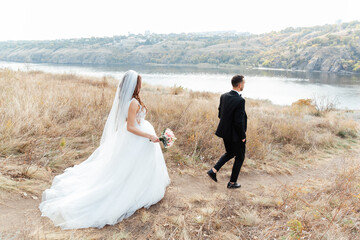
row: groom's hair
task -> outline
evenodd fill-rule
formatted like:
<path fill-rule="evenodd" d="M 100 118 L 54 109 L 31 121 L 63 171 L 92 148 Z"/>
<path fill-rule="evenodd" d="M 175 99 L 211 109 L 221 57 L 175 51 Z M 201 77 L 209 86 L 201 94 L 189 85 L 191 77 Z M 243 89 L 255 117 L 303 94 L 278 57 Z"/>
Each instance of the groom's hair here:
<path fill-rule="evenodd" d="M 237 75 L 233 76 L 233 77 L 231 81 L 233 87 L 236 87 L 243 81 L 244 77 L 245 76 L 240 75 Z"/>

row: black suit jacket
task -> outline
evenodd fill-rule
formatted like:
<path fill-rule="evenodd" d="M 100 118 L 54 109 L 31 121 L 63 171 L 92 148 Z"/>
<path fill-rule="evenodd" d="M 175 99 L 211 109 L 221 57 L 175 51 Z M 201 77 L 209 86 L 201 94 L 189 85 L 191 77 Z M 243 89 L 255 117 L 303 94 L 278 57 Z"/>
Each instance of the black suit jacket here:
<path fill-rule="evenodd" d="M 247 115 L 245 111 L 245 99 L 240 96 L 236 91 L 232 90 L 228 92 L 221 95 L 220 100 L 218 116 L 220 119 L 220 121 L 215 134 L 219 137 L 229 141 L 238 142 L 246 138 L 247 122 Z"/>

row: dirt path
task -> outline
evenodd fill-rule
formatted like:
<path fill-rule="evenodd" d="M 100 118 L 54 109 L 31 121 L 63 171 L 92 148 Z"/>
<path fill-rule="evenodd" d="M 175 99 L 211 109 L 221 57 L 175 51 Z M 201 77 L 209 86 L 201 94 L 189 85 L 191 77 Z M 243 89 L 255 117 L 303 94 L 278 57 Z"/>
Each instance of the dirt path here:
<path fill-rule="evenodd" d="M 179 196 L 187 196 L 200 195 L 206 198 L 214 197 L 214 193 L 232 194 L 234 197 L 242 195 L 245 191 L 259 194 L 266 188 L 275 189 L 284 185 L 292 185 L 303 184 L 308 181 L 317 180 L 328 180 L 334 178 L 336 172 L 342 171 L 347 166 L 360 165 L 360 146 L 353 149 L 337 155 L 331 158 L 322 160 L 317 164 L 307 169 L 299 169 L 291 175 L 277 175 L 273 176 L 264 174 L 245 174 L 241 173 L 238 180 L 242 185 L 241 189 L 229 190 L 226 187 L 230 174 L 231 163 L 225 168 L 218 173 L 218 183 L 213 182 L 207 175 L 205 170 L 191 174 L 183 173 L 176 169 L 169 169 L 169 173 L 172 181 L 166 193 L 164 200 L 150 208 L 150 212 L 156 212 L 160 209 L 164 209 L 175 202 L 168 199 L 175 199 Z M 15 194 L 0 194 L 0 239 L 65 239 L 69 237 L 69 232 L 66 230 L 66 238 L 64 232 L 53 226 L 51 222 L 46 218 L 42 218 L 38 209 L 41 197 L 29 195 L 25 196 L 22 192 Z M 84 236 L 91 236 L 91 239 L 102 239 L 101 236 L 106 232 L 112 233 L 117 232 L 120 227 L 115 225 L 106 227 L 101 230 L 95 230 L 87 229 L 71 231 L 71 234 L 81 231 Z"/>
<path fill-rule="evenodd" d="M 270 188 L 274 189 L 283 185 L 291 185 L 302 184 L 307 181 L 317 179 L 328 179 L 333 177 L 335 172 L 340 171 L 346 166 L 355 164 L 353 159 L 360 159 L 360 158 L 338 156 L 331 159 L 325 160 L 316 166 L 310 169 L 302 169 L 291 175 L 278 175 L 274 176 L 261 174 L 254 175 L 248 174 L 240 174 L 239 181 L 242 185 L 241 189 L 233 190 L 227 190 L 226 185 L 229 178 L 230 171 L 224 170 L 218 173 L 218 183 L 213 182 L 206 174 L 206 171 L 197 175 L 181 174 L 173 169 L 169 169 L 170 176 L 172 181 L 164 198 L 176 198 L 180 192 L 182 196 L 202 195 L 204 198 L 211 197 L 216 193 L 221 193 L 228 194 L 230 191 L 233 196 L 244 194 L 244 191 L 250 192 L 259 193 L 265 188 Z M 41 199 L 33 199 L 32 196 L 25 196 L 22 194 L 13 194 L 5 197 L 0 203 L 0 239 L 29 239 L 29 236 L 34 239 L 63 239 L 63 233 L 60 229 L 53 226 L 49 220 L 45 218 L 41 218 L 40 213 L 37 207 Z M 352 154 L 359 154 L 355 150 Z M 105 231 L 112 231 L 108 227 Z M 77 230 L 86 232 L 87 230 Z M 164 204 L 161 201 L 159 205 Z"/>
<path fill-rule="evenodd" d="M 228 191 L 232 191 L 236 194 L 242 194 L 242 191 L 255 192 L 261 192 L 263 188 L 267 187 L 274 188 L 285 185 L 293 185 L 302 184 L 308 181 L 323 179 L 332 179 L 339 172 L 349 166 L 360 164 L 360 157 L 354 157 L 354 155 L 360 156 L 358 150 L 354 149 L 345 156 L 341 155 L 328 159 L 322 161 L 316 165 L 306 169 L 299 169 L 291 175 L 280 175 L 258 174 L 240 174 L 238 181 L 242 186 L 239 191 L 226 189 L 226 185 L 230 178 L 230 170 L 221 171 L 217 174 L 218 181 L 217 183 L 213 181 L 207 176 L 205 172 L 201 175 L 194 176 L 190 175 L 176 176 L 172 177 L 173 181 L 172 186 L 181 190 L 185 194 L 192 194 L 196 193 L 205 195 L 212 194 L 214 191 L 227 193 Z"/>

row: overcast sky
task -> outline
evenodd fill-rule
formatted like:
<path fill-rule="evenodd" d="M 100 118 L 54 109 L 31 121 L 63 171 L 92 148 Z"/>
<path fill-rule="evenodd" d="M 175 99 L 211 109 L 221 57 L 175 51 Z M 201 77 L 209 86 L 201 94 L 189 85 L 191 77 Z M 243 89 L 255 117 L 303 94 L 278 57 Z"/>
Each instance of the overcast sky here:
<path fill-rule="evenodd" d="M 295 1 L 287 0 L 253 0 L 249 1 L 235 0 L 223 0 L 219 1 L 203 0 L 184 0 L 180 1 L 162 0 L 138 0 L 124 1 L 104 0 L 98 1 L 88 0 L 0 0 L 0 41 L 7 40 L 33 40 L 108 36 L 119 35 L 125 35 L 129 32 L 134 33 L 143 33 L 147 30 L 157 33 L 169 33 L 192 32 L 234 30 L 241 32 L 260 33 L 283 29 L 287 27 L 295 27 L 321 25 L 328 23 L 332 24 L 341 19 L 344 22 L 355 20 L 360 20 L 360 0 L 299 0 Z"/>

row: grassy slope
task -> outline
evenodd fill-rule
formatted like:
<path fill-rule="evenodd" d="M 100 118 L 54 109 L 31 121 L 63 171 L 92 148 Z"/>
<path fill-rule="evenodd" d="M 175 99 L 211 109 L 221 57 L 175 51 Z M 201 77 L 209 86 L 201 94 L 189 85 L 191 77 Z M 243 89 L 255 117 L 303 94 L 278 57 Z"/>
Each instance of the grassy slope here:
<path fill-rule="evenodd" d="M 141 210 L 131 219 L 102 231 L 83 230 L 75 236 L 82 237 L 113 236 L 117 238 L 123 236 L 144 238 L 151 235 L 160 238 L 194 238 L 231 239 L 235 236 L 246 238 L 253 236 L 289 236 L 293 234 L 319 236 L 331 225 L 333 232 L 327 233 L 328 239 L 335 233 L 339 236 L 351 236 L 359 232 L 358 224 L 360 204 L 358 194 L 359 172 L 356 164 L 352 164 L 330 177 L 317 178 L 323 166 L 332 166 L 329 173 L 334 173 L 336 164 L 325 165 L 329 159 L 339 158 L 357 159 L 358 155 L 350 149 L 358 145 L 357 130 L 358 124 L 347 116 L 352 112 L 338 111 L 323 112 L 318 116 L 311 105 L 300 103 L 287 107 L 276 106 L 266 101 L 246 100 L 249 119 L 247 158 L 240 177 L 250 187 L 239 194 L 212 187 L 207 190 L 208 180 L 203 174 L 219 157 L 223 151 L 222 141 L 213 135 L 218 121 L 217 114 L 218 94 L 196 93 L 177 87 L 167 88 L 144 85 L 141 94 L 150 111 L 147 117 L 159 134 L 164 127 L 171 127 L 179 139 L 175 146 L 164 154 L 173 183 L 163 201 L 149 210 Z M 112 102 L 117 79 L 99 79 L 73 75 L 57 75 L 38 72 L 20 72 L 0 70 L 0 155 L 1 173 L 0 178 L 1 204 L 10 205 L 5 201 L 25 192 L 28 198 L 32 197 L 39 201 L 42 191 L 50 185 L 53 177 L 67 167 L 84 161 L 98 145 L 103 127 Z M 298 174 L 297 185 L 278 184 L 264 177 L 269 174 L 275 176 L 282 173 Z M 66 235 L 71 232 L 60 232 L 48 223 L 36 236 L 41 239 L 53 232 Z M 306 173 L 314 168 L 313 174 L 313 181 L 301 183 Z M 19 227 L 23 235 L 32 235 L 33 230 Z M 222 172 L 227 175 L 231 168 L 229 163 Z M 266 188 L 252 186 L 251 182 L 257 182 Z M 35 220 L 40 218 L 35 210 Z M 137 231 L 143 229 L 142 234 Z M 326 163 L 317 167 L 322 162 Z"/>

